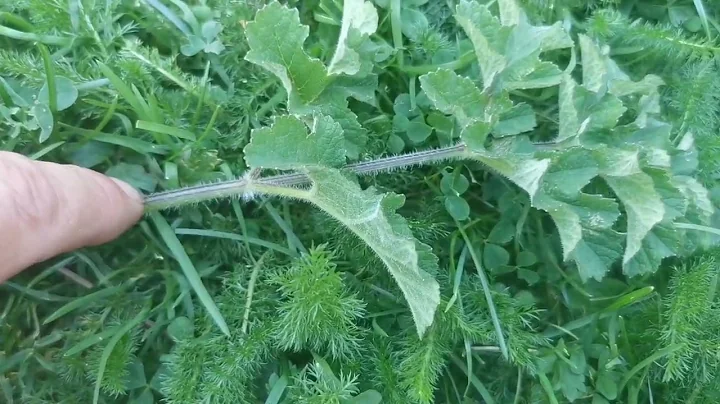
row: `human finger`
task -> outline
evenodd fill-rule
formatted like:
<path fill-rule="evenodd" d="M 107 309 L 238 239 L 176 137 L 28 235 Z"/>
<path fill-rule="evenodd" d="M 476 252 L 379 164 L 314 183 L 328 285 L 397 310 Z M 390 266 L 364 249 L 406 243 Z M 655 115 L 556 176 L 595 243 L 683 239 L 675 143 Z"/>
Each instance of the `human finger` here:
<path fill-rule="evenodd" d="M 0 282 L 12 276 L 21 270 L 36 263 L 41 262 L 59 254 L 83 247 L 103 244 L 117 237 L 138 221 L 143 212 L 143 203 L 140 194 L 128 184 L 94 171 L 76 166 L 34 161 L 16 153 L 0 152 Z"/>

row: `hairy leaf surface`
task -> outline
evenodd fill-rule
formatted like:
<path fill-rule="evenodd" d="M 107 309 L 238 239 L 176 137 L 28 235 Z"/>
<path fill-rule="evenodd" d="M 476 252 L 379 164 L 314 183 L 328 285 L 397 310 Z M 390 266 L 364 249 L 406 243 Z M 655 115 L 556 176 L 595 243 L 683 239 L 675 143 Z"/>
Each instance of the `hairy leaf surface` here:
<path fill-rule="evenodd" d="M 306 170 L 314 184 L 309 200 L 351 230 L 369 246 L 383 261 L 401 289 L 412 312 L 418 334 L 423 335 L 426 329 L 432 324 L 436 309 L 440 301 L 439 286 L 432 275 L 438 271 L 437 258 L 433 254 L 430 247 L 416 240 L 410 230 L 404 218 L 395 212 L 399 208 L 404 204 L 404 196 L 391 193 L 379 194 L 373 189 L 362 190 L 356 183 L 348 179 L 339 171 L 328 168 L 313 167 Z"/>

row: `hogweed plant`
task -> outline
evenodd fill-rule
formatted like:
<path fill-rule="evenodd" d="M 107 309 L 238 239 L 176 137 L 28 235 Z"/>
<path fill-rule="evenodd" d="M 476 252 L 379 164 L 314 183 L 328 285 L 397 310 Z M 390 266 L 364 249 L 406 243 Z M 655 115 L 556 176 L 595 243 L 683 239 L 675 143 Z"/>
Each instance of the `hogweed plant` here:
<path fill-rule="evenodd" d="M 288 95 L 288 115 L 276 116 L 271 126 L 252 131 L 250 143 L 243 149 L 249 172 L 240 179 L 153 194 L 146 199 L 146 209 L 154 210 L 235 195 L 248 200 L 259 194 L 297 199 L 315 205 L 354 232 L 381 258 L 405 295 L 420 336 L 431 326 L 440 299 L 439 287 L 431 274 L 437 273 L 437 261 L 428 246 L 415 239 L 403 219 L 395 211 L 404 203 L 401 195 L 360 188 L 352 176 L 369 175 L 454 160 L 477 161 L 525 191 L 533 208 L 547 212 L 554 222 L 561 242 L 563 260 L 575 264 L 582 279 L 602 280 L 615 262 L 621 260 L 623 273 L 632 277 L 655 272 L 664 258 L 686 254 L 703 245 L 703 237 L 687 230 L 701 230 L 708 225 L 714 210 L 707 189 L 693 177 L 698 167 L 693 158 L 697 153 L 692 132 L 673 137 L 671 126 L 660 117 L 659 90 L 663 79 L 651 74 L 633 82 L 595 41 L 580 33 L 576 44 L 560 21 L 550 26 L 533 26 L 515 1 L 498 1 L 499 17 L 494 16 L 487 5 L 461 0 L 455 11 L 456 19 L 470 40 L 478 60 L 482 85 L 449 69 L 440 68 L 418 77 L 421 90 L 434 109 L 453 119 L 456 143 L 445 147 L 349 164 L 345 163 L 365 142 L 352 124 L 341 125 L 352 113 L 341 106 L 359 88 L 371 92 L 375 79 L 364 65 L 372 65 L 372 35 L 377 27 L 378 13 L 369 1 L 345 1 L 340 40 L 329 67 L 307 55 L 303 47 L 309 29 L 300 23 L 297 11 L 273 2 L 260 10 L 247 28 L 250 51 L 245 58 L 279 77 Z M 528 103 L 511 101 L 510 91 L 548 88 L 558 86 L 558 134 L 548 141 L 534 142 L 527 134 L 537 128 L 535 113 Z M 570 48 L 570 59 L 563 68 L 543 57 L 550 52 Z M 574 77 L 577 49 L 583 62 L 580 81 Z M 263 176 L 264 170 L 290 171 L 286 174 Z M 279 25 L 288 31 L 281 37 L 277 34 Z M 618 221 L 625 222 L 622 231 L 615 226 Z"/>
<path fill-rule="evenodd" d="M 440 2 L 417 0 L 228 1 L 23 1 L 0 5 L 0 125 L 9 133 L 1 148 L 102 170 L 146 192 L 146 218 L 127 235 L 108 246 L 71 253 L 0 286 L 0 401 L 43 403 L 379 403 L 676 402 L 711 403 L 720 401 L 717 217 L 720 139 L 719 6 L 698 0 L 681 0 L 662 5 L 649 1 L 509 0 Z"/>

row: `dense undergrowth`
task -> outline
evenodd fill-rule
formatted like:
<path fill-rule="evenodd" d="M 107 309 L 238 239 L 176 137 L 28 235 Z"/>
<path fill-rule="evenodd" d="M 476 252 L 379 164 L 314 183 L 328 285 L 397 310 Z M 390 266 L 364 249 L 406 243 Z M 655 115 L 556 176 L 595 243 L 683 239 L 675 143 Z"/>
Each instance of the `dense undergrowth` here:
<path fill-rule="evenodd" d="M 68 254 L 31 269 L 0 286 L 0 403 L 561 403 L 720 402 L 720 307 L 718 301 L 717 201 L 720 170 L 720 5 L 706 0 L 525 0 L 521 1 L 309 0 L 278 3 L 259 0 L 106 0 L 17 0 L 0 6 L 0 147 L 39 159 L 81 165 L 126 180 L 148 195 L 148 215 L 115 243 Z"/>

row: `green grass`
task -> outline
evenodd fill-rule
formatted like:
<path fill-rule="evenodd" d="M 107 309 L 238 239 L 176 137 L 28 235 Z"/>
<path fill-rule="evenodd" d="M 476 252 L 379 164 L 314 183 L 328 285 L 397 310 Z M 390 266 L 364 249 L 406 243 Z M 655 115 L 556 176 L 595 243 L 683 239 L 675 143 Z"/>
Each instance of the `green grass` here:
<path fill-rule="evenodd" d="M 718 309 L 718 180 L 720 176 L 720 6 L 711 1 L 526 0 L 486 2 L 303 0 L 288 2 L 218 0 L 70 1 L 20 0 L 0 5 L 0 148 L 41 160 L 81 165 L 125 180 L 148 196 L 147 215 L 117 241 L 65 254 L 27 270 L 0 286 L 0 402 L 15 403 L 471 403 L 720 403 L 720 313 Z M 344 16 L 343 4 L 359 7 Z"/>

